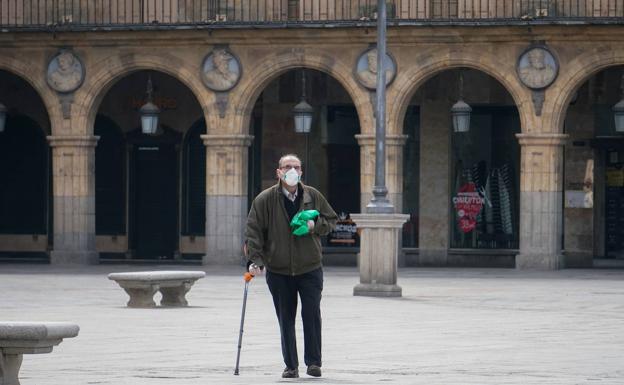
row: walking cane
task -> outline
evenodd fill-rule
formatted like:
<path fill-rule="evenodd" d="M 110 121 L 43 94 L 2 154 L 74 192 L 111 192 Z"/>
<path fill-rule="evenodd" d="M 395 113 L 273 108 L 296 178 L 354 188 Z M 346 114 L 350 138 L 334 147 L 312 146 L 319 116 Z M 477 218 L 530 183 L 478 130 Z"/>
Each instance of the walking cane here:
<path fill-rule="evenodd" d="M 245 284 L 243 302 L 242 310 L 240 327 L 238 343 L 238 348 L 236 361 L 236 365 L 234 375 L 239 375 L 239 367 L 241 348 L 242 344 L 243 328 L 245 315 L 247 296 L 249 283 L 254 276 L 251 273 L 247 272 L 244 275 Z"/>

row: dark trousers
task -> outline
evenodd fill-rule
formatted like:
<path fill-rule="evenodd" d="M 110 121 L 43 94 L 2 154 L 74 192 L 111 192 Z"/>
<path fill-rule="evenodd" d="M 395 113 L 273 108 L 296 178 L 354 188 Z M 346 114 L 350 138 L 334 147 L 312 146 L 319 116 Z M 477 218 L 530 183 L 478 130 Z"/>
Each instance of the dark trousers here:
<path fill-rule="evenodd" d="M 304 360 L 306 365 L 316 365 L 321 366 L 321 320 L 320 303 L 323 286 L 323 272 L 321 268 L 301 275 L 291 276 L 267 272 L 266 277 L 267 283 L 272 296 L 280 328 L 282 352 L 286 367 L 293 369 L 298 367 L 298 361 L 295 328 L 296 314 L 298 302 L 297 294 L 301 299 L 301 315 L 303 323 L 304 337 Z"/>

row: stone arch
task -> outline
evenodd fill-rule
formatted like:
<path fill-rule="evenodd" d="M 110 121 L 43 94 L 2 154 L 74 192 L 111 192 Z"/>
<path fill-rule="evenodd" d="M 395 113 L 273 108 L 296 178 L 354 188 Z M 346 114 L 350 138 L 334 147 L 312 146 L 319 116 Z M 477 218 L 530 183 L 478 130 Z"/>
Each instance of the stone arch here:
<path fill-rule="evenodd" d="M 530 98 L 526 96 L 528 91 L 523 89 L 516 77 L 514 66 L 499 60 L 491 54 L 473 50 L 454 51 L 450 56 L 447 49 L 427 52 L 413 58 L 415 63 L 420 63 L 416 66 L 408 67 L 407 71 L 399 73 L 393 84 L 397 84 L 391 95 L 396 101 L 388 109 L 388 135 L 402 135 L 403 121 L 412 96 L 428 79 L 441 72 L 461 67 L 466 67 L 483 72 L 497 80 L 511 95 L 519 111 L 522 130 L 526 131 L 526 115 L 532 113 L 530 106 Z"/>
<path fill-rule="evenodd" d="M 569 104 L 573 97 L 575 91 L 590 78 L 599 72 L 612 66 L 624 65 L 624 50 L 617 51 L 610 49 L 603 49 L 597 52 L 581 56 L 569 62 L 566 77 L 558 81 L 558 91 L 552 103 L 552 113 L 545 127 L 552 127 L 555 133 L 563 133 L 565 118 Z"/>
<path fill-rule="evenodd" d="M 208 93 L 198 76 L 199 68 L 171 55 L 147 55 L 129 54 L 111 57 L 99 63 L 90 70 L 91 74 L 80 90 L 80 96 L 74 99 L 81 102 L 76 107 L 76 126 L 86 130 L 85 134 L 92 135 L 95 118 L 101 102 L 109 90 L 117 81 L 133 72 L 144 70 L 152 70 L 161 72 L 171 76 L 190 89 L 202 108 L 207 122 L 209 115 L 214 115 L 209 108 L 211 104 L 207 102 Z"/>
<path fill-rule="evenodd" d="M 292 51 L 280 54 L 266 61 L 271 64 L 267 66 L 259 66 L 243 75 L 249 80 L 238 86 L 236 95 L 240 95 L 235 119 L 232 129 L 239 134 L 247 134 L 250 122 L 250 115 L 256 101 L 260 94 L 272 80 L 289 70 L 302 67 L 320 71 L 332 76 L 344 88 L 351 98 L 357 111 L 362 134 L 367 132 L 372 126 L 373 112 L 368 91 L 359 86 L 353 77 L 351 66 L 325 53 L 306 49 L 305 53 Z"/>
<path fill-rule="evenodd" d="M 58 97 L 56 93 L 48 87 L 44 77 L 41 73 L 42 71 L 26 62 L 0 55 L 0 69 L 7 71 L 22 79 L 32 86 L 41 99 L 47 114 L 50 121 L 51 130 L 53 130 L 55 118 L 60 116 L 60 105 Z"/>

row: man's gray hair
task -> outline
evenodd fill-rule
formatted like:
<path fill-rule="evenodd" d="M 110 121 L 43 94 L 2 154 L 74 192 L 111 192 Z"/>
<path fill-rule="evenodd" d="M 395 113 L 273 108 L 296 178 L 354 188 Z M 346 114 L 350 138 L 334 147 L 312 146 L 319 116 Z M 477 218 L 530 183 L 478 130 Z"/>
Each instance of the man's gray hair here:
<path fill-rule="evenodd" d="M 301 165 L 302 163 L 300 159 L 296 154 L 290 153 L 288 154 L 286 154 L 281 157 L 278 163 L 278 166 L 281 167 L 284 160 L 285 161 L 287 159 L 293 159 L 297 160 Z"/>

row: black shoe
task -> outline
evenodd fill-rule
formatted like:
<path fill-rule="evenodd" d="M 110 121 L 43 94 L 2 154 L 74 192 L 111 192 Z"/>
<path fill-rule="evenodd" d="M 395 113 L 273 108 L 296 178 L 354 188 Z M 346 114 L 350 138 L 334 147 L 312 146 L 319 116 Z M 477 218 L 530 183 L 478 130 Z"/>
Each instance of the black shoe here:
<path fill-rule="evenodd" d="M 282 374 L 282 378 L 299 378 L 298 368 L 292 369 L 291 369 L 287 367 L 288 368 L 285 368 Z"/>
<path fill-rule="evenodd" d="M 321 377 L 321 369 L 319 366 L 315 365 L 309 365 L 307 369 L 307 374 L 314 377 Z"/>

